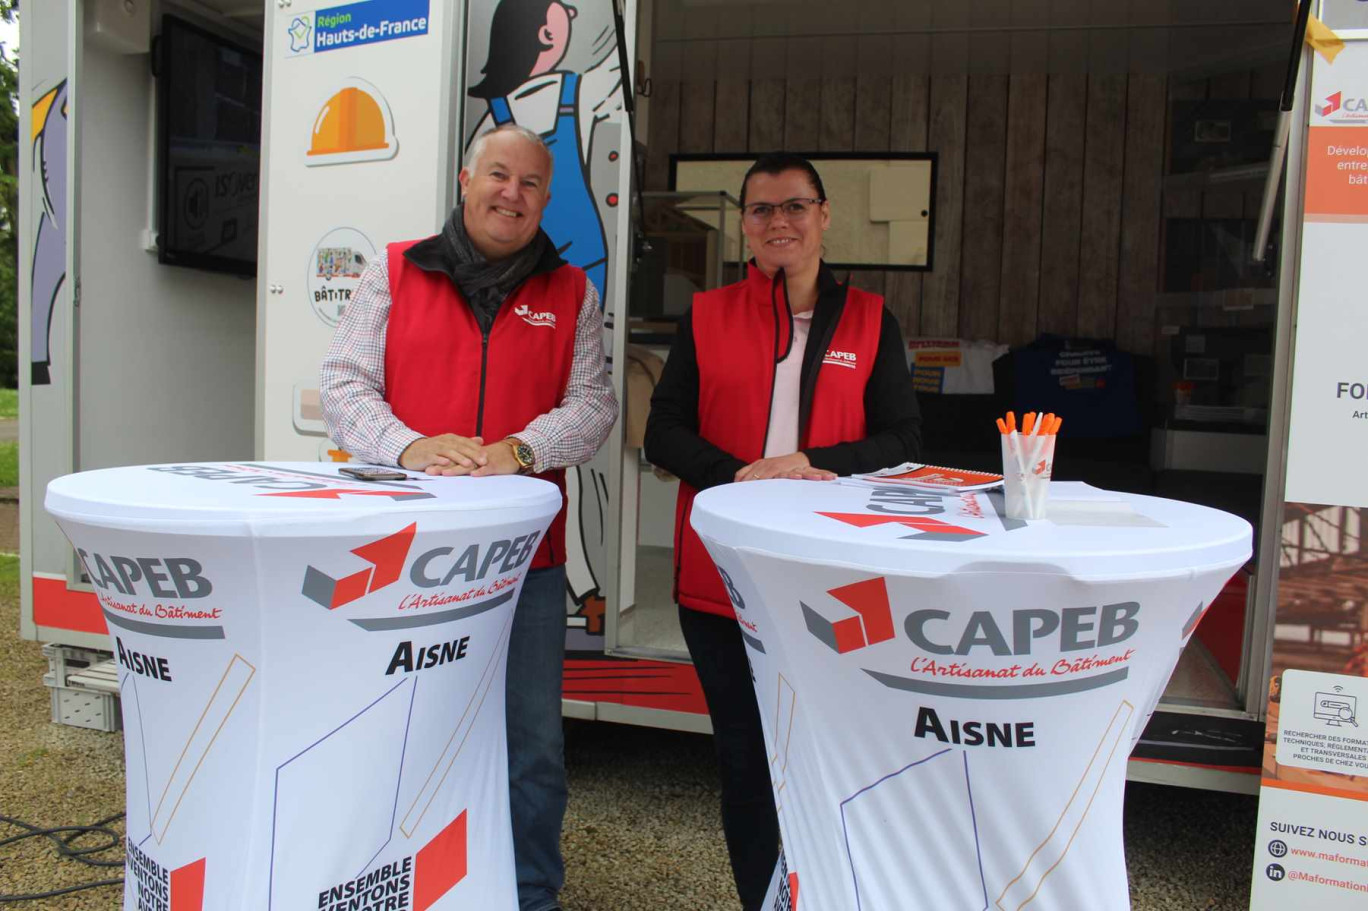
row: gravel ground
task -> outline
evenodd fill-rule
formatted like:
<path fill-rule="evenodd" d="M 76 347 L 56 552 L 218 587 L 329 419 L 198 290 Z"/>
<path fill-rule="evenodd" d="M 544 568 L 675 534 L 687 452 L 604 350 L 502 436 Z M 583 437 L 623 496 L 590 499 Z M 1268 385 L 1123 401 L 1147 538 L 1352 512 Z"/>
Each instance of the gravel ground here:
<path fill-rule="evenodd" d="M 0 758 L 0 814 L 42 826 L 90 824 L 124 810 L 122 740 L 116 735 L 50 724 L 50 696 L 40 680 L 48 667 L 38 644 L 18 639 L 18 559 L 0 556 Z M 46 839 L 30 839 L 0 847 L 0 895 L 41 892 L 82 883 L 121 877 L 122 870 L 97 868 L 58 859 Z M 104 888 L 18 905 L 26 911 L 105 911 L 118 907 L 118 888 Z M 0 838 L 18 833 L 16 828 L 0 823 Z M 122 857 L 122 850 L 116 849 L 98 856 L 113 859 Z M 13 504 L 2 504 L 0 519 L 13 510 Z M 96 839 L 81 844 L 97 845 Z"/>
<path fill-rule="evenodd" d="M 563 895 L 566 911 L 692 911 L 737 908 L 720 829 L 711 741 L 704 736 L 607 724 L 568 721 L 566 737 L 571 799 L 563 838 L 569 878 Z M 123 769 L 121 736 L 50 724 L 49 693 L 40 680 L 47 667 L 37 644 L 18 639 L 18 559 L 0 556 L 0 810 L 0 814 L 44 826 L 90 824 L 123 810 Z M 1235 911 L 1246 908 L 1254 846 L 1256 801 L 1249 797 L 1133 783 L 1127 793 L 1125 831 L 1133 901 L 1135 911 Z M 31 839 L 0 847 L 0 896 L 43 891 L 115 877 L 118 873 L 58 859 L 47 841 Z M 18 905 L 26 911 L 109 911 L 119 906 L 119 889 L 103 888 Z M 0 527 L 11 527 L 14 504 L 0 502 Z M 19 830 L 0 822 L 0 841 Z M 119 857 L 117 849 L 98 856 Z"/>

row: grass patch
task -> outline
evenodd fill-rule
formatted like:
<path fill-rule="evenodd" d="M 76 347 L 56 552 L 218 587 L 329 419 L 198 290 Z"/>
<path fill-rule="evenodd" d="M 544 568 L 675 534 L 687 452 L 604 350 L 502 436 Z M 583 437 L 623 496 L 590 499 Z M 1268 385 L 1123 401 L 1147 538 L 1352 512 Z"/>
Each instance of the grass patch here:
<path fill-rule="evenodd" d="M 6 555 L 0 554 L 0 599 L 17 599 L 19 594 L 19 575 L 20 561 L 18 555 Z"/>
<path fill-rule="evenodd" d="M 0 419 L 17 419 L 19 415 L 19 398 L 17 389 L 6 389 L 0 388 Z"/>
<path fill-rule="evenodd" d="M 18 442 L 0 443 L 0 487 L 15 487 L 19 486 L 18 447 Z"/>

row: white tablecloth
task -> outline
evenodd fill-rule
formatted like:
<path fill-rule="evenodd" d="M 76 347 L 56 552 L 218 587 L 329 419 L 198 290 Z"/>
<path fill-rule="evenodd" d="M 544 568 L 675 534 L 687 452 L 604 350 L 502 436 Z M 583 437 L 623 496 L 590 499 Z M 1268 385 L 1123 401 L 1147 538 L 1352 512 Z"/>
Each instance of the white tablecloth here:
<path fill-rule="evenodd" d="M 1238 517 L 1190 504 L 1055 484 L 1049 520 L 1006 520 L 1000 493 L 933 493 L 798 481 L 771 481 L 717 487 L 699 495 L 691 519 L 728 583 L 752 664 L 785 848 L 772 906 L 785 907 L 795 891 L 804 909 L 875 911 L 974 909 L 1127 909 L 1129 905 L 1121 826 L 1126 760 L 1206 606 L 1251 552 L 1251 527 Z"/>
<path fill-rule="evenodd" d="M 503 687 L 508 636 L 515 603 L 531 558 L 562 501 L 555 486 L 530 478 L 428 479 L 379 484 L 353 481 L 320 464 L 223 463 L 120 468 L 69 475 L 49 484 L 46 505 L 76 549 L 106 617 L 119 665 L 126 754 L 128 858 L 124 909 L 299 911 L 517 907 L 507 796 Z"/>

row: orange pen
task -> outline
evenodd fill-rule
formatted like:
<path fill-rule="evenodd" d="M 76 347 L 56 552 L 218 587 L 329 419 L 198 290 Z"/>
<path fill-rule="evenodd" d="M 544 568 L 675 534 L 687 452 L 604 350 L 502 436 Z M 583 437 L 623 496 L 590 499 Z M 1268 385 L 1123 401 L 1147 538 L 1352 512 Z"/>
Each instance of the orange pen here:
<path fill-rule="evenodd" d="M 1007 433 L 1013 433 L 1016 431 L 1016 421 L 1014 412 L 1010 411 L 1006 414 Z"/>
<path fill-rule="evenodd" d="M 998 418 L 996 421 L 997 426 L 1003 436 L 1010 434 L 1009 433 L 1006 422 L 1002 418 Z"/>
<path fill-rule="evenodd" d="M 1035 425 L 1036 414 L 1033 412 L 1028 412 L 1023 416 L 1022 433 L 1023 436 L 1030 435 Z"/>

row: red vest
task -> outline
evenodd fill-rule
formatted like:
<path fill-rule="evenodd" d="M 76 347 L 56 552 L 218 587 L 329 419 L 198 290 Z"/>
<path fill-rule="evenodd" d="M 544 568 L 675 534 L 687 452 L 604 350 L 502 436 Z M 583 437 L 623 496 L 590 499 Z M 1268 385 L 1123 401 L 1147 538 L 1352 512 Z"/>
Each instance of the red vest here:
<path fill-rule="evenodd" d="M 788 351 L 791 323 L 782 283 L 777 285 L 753 266 L 743 282 L 695 295 L 692 310 L 692 326 L 699 370 L 699 435 L 747 464 L 762 457 L 766 440 L 777 358 Z M 878 348 L 883 312 L 883 298 L 849 287 L 835 330 L 822 356 L 806 426 L 800 428 L 799 448 L 820 447 L 861 440 L 866 436 L 864 394 Z M 689 520 L 695 490 L 681 481 L 677 504 L 675 536 L 675 598 L 682 606 L 725 616 L 735 616 L 723 582 Z M 823 344 L 821 339 L 809 336 L 808 346 Z"/>
<path fill-rule="evenodd" d="M 485 340 L 472 309 L 446 274 L 420 269 L 402 255 L 412 242 L 387 246 L 391 303 L 386 335 L 385 368 L 385 397 L 398 420 L 425 437 L 448 433 L 483 437 L 487 444 L 519 433 L 534 419 L 558 407 L 569 382 L 577 320 L 586 285 L 585 272 L 568 265 L 530 277 L 503 303 Z M 564 564 L 565 510 L 563 506 L 535 554 L 532 569 Z M 565 498 L 564 470 L 553 470 L 538 476 L 557 485 Z"/>

